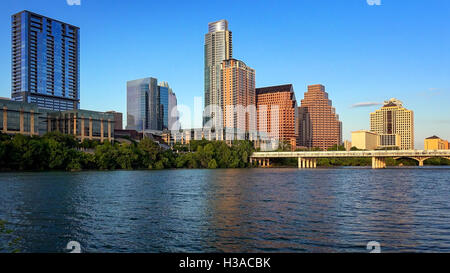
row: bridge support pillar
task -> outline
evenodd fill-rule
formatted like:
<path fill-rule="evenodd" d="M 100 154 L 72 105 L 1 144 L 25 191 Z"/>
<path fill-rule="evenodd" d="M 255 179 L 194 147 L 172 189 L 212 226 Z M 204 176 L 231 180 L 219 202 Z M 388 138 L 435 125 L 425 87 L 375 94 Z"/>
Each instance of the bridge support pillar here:
<path fill-rule="evenodd" d="M 298 158 L 298 168 L 301 169 L 306 168 L 307 166 L 307 159 L 303 158 Z"/>
<path fill-rule="evenodd" d="M 317 168 L 317 159 L 313 158 L 298 158 L 298 167 L 299 169 L 308 168 Z"/>
<path fill-rule="evenodd" d="M 379 169 L 386 168 L 386 162 L 385 158 L 379 157 L 372 157 L 372 168 L 375 169 Z"/>
<path fill-rule="evenodd" d="M 419 162 L 419 166 L 422 167 L 424 166 L 424 161 L 430 158 L 431 157 L 413 157 L 411 158 Z"/>

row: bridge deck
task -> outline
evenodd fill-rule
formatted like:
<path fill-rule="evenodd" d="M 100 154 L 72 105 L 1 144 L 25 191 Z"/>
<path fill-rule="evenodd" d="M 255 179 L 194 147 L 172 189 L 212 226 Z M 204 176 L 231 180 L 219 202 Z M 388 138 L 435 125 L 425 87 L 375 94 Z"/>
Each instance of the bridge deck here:
<path fill-rule="evenodd" d="M 450 150 L 396 150 L 394 151 L 327 151 L 308 151 L 286 152 L 254 152 L 250 157 L 256 159 L 259 158 L 327 158 L 364 157 L 445 157 L 450 158 Z"/>

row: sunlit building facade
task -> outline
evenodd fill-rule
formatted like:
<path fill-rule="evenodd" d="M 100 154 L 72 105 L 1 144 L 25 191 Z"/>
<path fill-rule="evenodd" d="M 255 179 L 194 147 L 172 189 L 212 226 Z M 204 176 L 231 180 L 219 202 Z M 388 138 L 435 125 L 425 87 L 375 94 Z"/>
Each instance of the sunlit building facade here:
<path fill-rule="evenodd" d="M 385 101 L 383 106 L 378 110 L 370 114 L 370 130 L 380 135 L 380 146 L 390 146 L 394 145 L 399 147 L 400 150 L 414 150 L 414 114 L 412 110 L 409 110 L 403 107 L 403 103 L 395 98 Z"/>
<path fill-rule="evenodd" d="M 256 89 L 257 119 L 257 130 L 263 132 L 267 132 L 269 136 L 291 145 L 292 149 L 296 148 L 298 144 L 298 134 L 299 130 L 298 125 L 298 108 L 296 99 L 292 84 L 283 85 L 266 87 Z"/>
<path fill-rule="evenodd" d="M 236 128 L 245 131 L 256 131 L 256 107 L 255 84 L 255 70 L 245 65 L 245 63 L 241 61 L 233 59 L 222 61 L 221 68 L 220 79 L 221 89 L 223 93 L 223 128 Z"/>
<path fill-rule="evenodd" d="M 376 150 L 378 146 L 378 138 L 379 138 L 378 134 L 373 132 L 364 130 L 359 130 L 361 131 L 353 131 L 351 135 L 352 137 L 351 145 L 361 150 Z"/>
<path fill-rule="evenodd" d="M 38 104 L 40 108 L 60 111 L 78 109 L 80 102 L 80 48 L 79 41 L 80 31 L 78 27 L 27 11 L 23 11 L 12 16 L 12 85 L 11 96 L 12 100 Z"/>
<path fill-rule="evenodd" d="M 205 117 L 203 121 L 204 125 L 207 123 L 212 127 L 216 126 L 218 122 L 221 122 L 217 116 L 218 109 L 222 109 L 223 104 L 222 101 L 223 100 L 220 81 L 220 72 L 222 61 L 232 59 L 232 32 L 228 30 L 228 23 L 225 19 L 220 21 L 214 22 L 208 24 L 208 32 L 205 36 L 204 56 L 205 58 L 204 83 L 205 93 L 205 103 L 204 101 L 205 110 L 204 115 Z M 216 106 L 215 110 L 212 106 Z"/>
<path fill-rule="evenodd" d="M 325 150 L 335 145 L 342 145 L 342 123 L 336 113 L 335 109 L 332 105 L 332 101 L 328 98 L 328 94 L 322 84 L 308 86 L 308 91 L 304 94 L 304 98 L 301 102 L 300 113 L 300 146 L 311 148 L 318 148 Z"/>
<path fill-rule="evenodd" d="M 442 139 L 437 136 L 433 136 L 426 138 L 424 142 L 424 149 L 427 150 L 446 150 L 450 149 L 449 146 L 449 142 L 446 140 Z"/>
<path fill-rule="evenodd" d="M 0 132 L 11 135 L 18 134 L 33 136 L 43 135 L 49 132 L 59 132 L 72 135 L 81 141 L 86 139 L 104 141 L 114 141 L 114 114 L 108 113 L 76 109 L 76 110 L 61 111 L 51 110 L 39 108 L 36 104 L 9 100 L 0 99 Z"/>

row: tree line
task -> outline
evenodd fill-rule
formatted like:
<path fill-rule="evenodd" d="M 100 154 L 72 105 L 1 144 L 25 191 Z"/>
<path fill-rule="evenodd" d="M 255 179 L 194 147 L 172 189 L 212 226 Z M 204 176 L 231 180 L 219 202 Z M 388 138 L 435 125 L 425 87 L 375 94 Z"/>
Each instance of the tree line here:
<path fill-rule="evenodd" d="M 249 156 L 254 152 L 252 143 L 248 141 L 234 141 L 231 146 L 219 141 L 215 142 L 203 140 L 191 141 L 189 145 L 177 145 L 172 149 L 163 149 L 160 145 L 149 138 L 145 138 L 138 143 L 134 141 L 127 143 L 120 143 L 116 141 L 114 143 L 91 140 L 78 141 L 74 136 L 62 134 L 58 132 L 54 132 L 41 136 L 26 136 L 18 134 L 12 136 L 0 133 L 0 171 L 25 171 L 29 170 L 36 171 L 56 170 L 75 171 L 81 170 L 154 169 L 181 168 L 245 168 L 250 167 Z"/>
<path fill-rule="evenodd" d="M 122 169 L 126 170 L 141 169 L 200 168 L 245 168 L 256 166 L 256 162 L 250 163 L 249 157 L 254 151 L 252 141 L 234 141 L 229 145 L 223 141 L 194 140 L 185 145 L 177 144 L 171 149 L 164 149 L 157 143 L 146 137 L 138 143 L 132 140 L 126 143 L 112 142 L 101 142 L 94 140 L 86 140 L 79 142 L 74 136 L 62 134 L 58 132 L 53 132 L 42 136 L 26 136 L 18 134 L 12 136 L 0 133 L 0 171 L 36 171 L 59 170 L 68 171 L 91 170 L 115 170 Z M 322 167 L 351 166 L 371 166 L 371 158 L 320 158 L 317 163 Z M 386 162 L 388 166 L 414 166 L 418 163 L 411 159 L 394 160 L 389 158 Z M 280 159 L 271 159 L 272 166 L 297 166 L 297 159 Z M 450 165 L 450 160 L 438 158 L 433 158 L 425 161 L 425 164 L 434 165 Z M 330 150 L 345 150 L 343 146 L 330 147 Z M 278 150 L 290 150 L 289 146 L 283 147 Z"/>

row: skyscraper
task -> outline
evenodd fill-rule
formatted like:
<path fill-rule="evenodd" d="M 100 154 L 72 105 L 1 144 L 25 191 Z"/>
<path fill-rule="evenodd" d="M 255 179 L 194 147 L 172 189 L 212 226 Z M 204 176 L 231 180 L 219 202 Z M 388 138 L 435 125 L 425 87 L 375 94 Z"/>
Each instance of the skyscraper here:
<path fill-rule="evenodd" d="M 380 134 L 379 146 L 384 147 L 398 147 L 402 150 L 414 150 L 414 115 L 413 111 L 405 109 L 402 102 L 394 98 L 384 102 L 384 106 L 370 114 L 370 125 L 371 131 Z M 400 143 L 399 143 L 398 138 L 400 139 Z"/>
<path fill-rule="evenodd" d="M 143 79 L 135 80 L 127 82 L 127 124 L 126 129 L 133 130 L 142 131 L 148 128 L 149 110 L 149 104 L 148 99 L 150 86 L 152 81 L 157 80 L 152 78 L 145 78 Z"/>
<path fill-rule="evenodd" d="M 285 85 L 275 86 L 260 88 L 256 88 L 256 99 L 258 123 L 258 131 L 267 132 L 271 137 L 290 144 L 293 149 L 297 146 L 298 130 L 298 109 L 295 95 L 292 84 Z"/>
<path fill-rule="evenodd" d="M 313 148 L 320 148 L 325 150 L 335 145 L 342 145 L 342 122 L 339 121 L 339 116 L 337 115 L 330 99 L 328 99 L 328 94 L 322 84 L 308 86 L 308 91 L 304 94 L 304 98 L 301 102 L 300 113 L 300 146 L 303 146 Z M 303 126 L 307 126 L 307 128 L 303 128 Z"/>
<path fill-rule="evenodd" d="M 75 26 L 40 15 L 27 11 L 23 11 L 12 16 L 12 87 L 11 94 L 12 100 L 35 103 L 41 108 L 53 110 L 68 110 L 79 109 L 80 99 L 79 54 L 79 28 Z"/>
<path fill-rule="evenodd" d="M 162 82 L 159 85 L 156 78 L 150 77 L 127 82 L 127 129 L 130 129 L 140 131 L 150 130 L 155 131 L 161 131 L 169 128 L 170 107 L 169 102 L 170 93 L 173 93 L 167 82 Z"/>
<path fill-rule="evenodd" d="M 209 122 L 212 118 L 211 127 L 215 127 L 217 122 L 217 115 L 211 107 L 215 106 L 221 109 L 223 105 L 222 100 L 222 96 L 220 80 L 220 70 L 222 61 L 227 60 L 232 58 L 232 32 L 228 30 L 228 23 L 225 19 L 220 21 L 208 23 L 209 31 L 205 36 L 205 44 L 204 48 L 205 52 L 205 99 L 205 114 L 204 124 Z"/>
<path fill-rule="evenodd" d="M 220 80 L 221 89 L 223 93 L 223 123 L 225 128 L 235 128 L 244 132 L 247 131 L 256 131 L 256 111 L 255 80 L 255 70 L 245 65 L 245 63 L 241 61 L 232 59 L 222 61 L 221 67 Z"/>
<path fill-rule="evenodd" d="M 169 127 L 169 86 L 167 82 L 162 82 L 158 84 L 160 100 L 160 109 L 158 117 L 158 128 L 164 129 L 168 129 Z"/>

